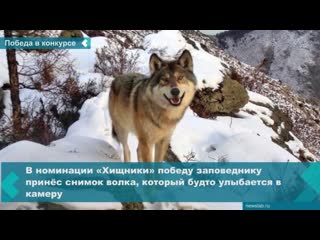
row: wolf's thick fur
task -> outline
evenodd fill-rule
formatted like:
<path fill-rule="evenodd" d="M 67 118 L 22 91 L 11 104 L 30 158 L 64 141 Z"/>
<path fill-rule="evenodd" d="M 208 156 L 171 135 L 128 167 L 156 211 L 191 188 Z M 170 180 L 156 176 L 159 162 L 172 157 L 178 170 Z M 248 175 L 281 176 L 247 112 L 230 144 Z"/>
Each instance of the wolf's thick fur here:
<path fill-rule="evenodd" d="M 196 89 L 196 78 L 193 72 L 193 64 L 192 57 L 189 51 L 185 50 L 181 55 L 178 60 L 166 62 L 161 59 L 155 54 L 151 55 L 149 64 L 151 76 L 149 77 L 139 74 L 132 74 L 122 75 L 116 78 L 112 83 L 109 98 L 109 110 L 112 121 L 113 129 L 113 133 L 123 146 L 125 163 L 130 161 L 130 152 L 127 141 L 128 133 L 131 132 L 135 134 L 139 141 L 137 152 L 139 161 L 148 162 L 152 162 L 152 152 L 154 144 L 155 146 L 155 152 L 154 161 L 158 162 L 164 160 L 171 136 L 177 124 L 184 114 L 186 109 L 193 99 Z"/>

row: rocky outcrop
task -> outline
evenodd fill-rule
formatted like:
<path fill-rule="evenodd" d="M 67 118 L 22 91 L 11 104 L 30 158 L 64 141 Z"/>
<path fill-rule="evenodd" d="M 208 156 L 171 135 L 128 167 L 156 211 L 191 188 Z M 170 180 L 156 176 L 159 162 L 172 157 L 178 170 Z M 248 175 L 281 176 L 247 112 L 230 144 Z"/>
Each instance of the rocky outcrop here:
<path fill-rule="evenodd" d="M 239 111 L 239 109 L 246 105 L 248 103 L 249 97 L 247 92 L 243 85 L 237 81 L 232 79 L 226 75 L 223 81 L 220 85 L 219 89 L 214 91 L 210 88 L 203 89 L 196 92 L 194 99 L 191 105 L 192 110 L 198 114 L 198 116 L 205 118 L 213 118 L 220 115 L 231 115 Z"/>

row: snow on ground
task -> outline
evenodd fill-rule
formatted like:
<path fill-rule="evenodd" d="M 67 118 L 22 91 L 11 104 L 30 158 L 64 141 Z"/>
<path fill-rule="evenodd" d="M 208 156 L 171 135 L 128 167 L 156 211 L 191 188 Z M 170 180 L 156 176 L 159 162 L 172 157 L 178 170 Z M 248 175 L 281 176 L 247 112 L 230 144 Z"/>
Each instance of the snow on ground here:
<path fill-rule="evenodd" d="M 87 100 L 82 107 L 80 111 L 80 119 L 71 126 L 69 128 L 66 137 L 88 137 L 101 140 L 107 142 L 116 149 L 120 148 L 118 144 L 112 136 L 112 131 L 111 120 L 109 114 L 107 110 L 108 102 L 108 97 L 109 91 L 100 94 L 98 97 Z"/>
<path fill-rule="evenodd" d="M 269 109 L 265 107 L 259 106 L 250 102 L 246 104 L 242 109 L 243 110 L 250 113 L 258 115 L 267 125 L 271 126 L 274 124 L 274 120 L 272 118 L 271 120 L 272 113 L 273 112 Z"/>
<path fill-rule="evenodd" d="M 271 107 L 275 106 L 274 105 L 272 101 L 268 98 L 260 94 L 250 91 L 248 91 L 249 98 L 251 102 L 257 103 L 261 103 L 267 105 L 269 105 Z"/>
<path fill-rule="evenodd" d="M 290 134 L 293 138 L 294 139 L 287 142 L 286 143 L 286 144 L 296 157 L 300 155 L 300 151 L 304 151 L 303 156 L 308 159 L 317 159 L 315 155 L 312 154 L 309 150 L 305 148 L 302 142 L 295 136 L 290 132 Z"/>
<path fill-rule="evenodd" d="M 235 135 L 225 141 L 217 144 L 217 151 L 213 152 L 210 157 L 219 161 L 219 158 L 225 158 L 226 162 L 286 162 L 300 162 L 299 160 L 278 145 L 271 142 L 260 136 L 250 133 L 243 133 Z"/>
<path fill-rule="evenodd" d="M 89 82 L 89 81 L 93 81 L 99 85 L 99 84 L 103 84 L 104 79 L 105 80 L 107 81 L 107 77 L 106 77 L 99 73 L 85 73 L 87 74 L 80 75 L 78 79 L 79 84 L 80 86 L 85 84 Z"/>
<path fill-rule="evenodd" d="M 194 160 L 209 162 L 217 162 L 221 161 L 232 162 L 285 162 L 289 160 L 295 162 L 299 160 L 271 141 L 271 137 L 276 134 L 273 130 L 265 125 L 258 117 L 243 113 L 243 118 L 219 117 L 215 120 L 210 120 L 199 118 L 193 115 L 190 109 L 189 111 L 179 124 L 174 132 L 171 143 L 173 150 L 181 160 L 186 160 L 190 153 L 194 152 Z"/>
<path fill-rule="evenodd" d="M 82 162 L 91 161 L 96 162 L 117 161 L 118 157 L 112 147 L 107 142 L 87 137 L 66 137 L 54 142 L 50 146 L 46 146 L 29 141 L 21 141 L 11 145 L 0 151 L 0 160 L 3 162 Z M 114 156 L 114 159 L 113 159 L 109 156 Z"/>

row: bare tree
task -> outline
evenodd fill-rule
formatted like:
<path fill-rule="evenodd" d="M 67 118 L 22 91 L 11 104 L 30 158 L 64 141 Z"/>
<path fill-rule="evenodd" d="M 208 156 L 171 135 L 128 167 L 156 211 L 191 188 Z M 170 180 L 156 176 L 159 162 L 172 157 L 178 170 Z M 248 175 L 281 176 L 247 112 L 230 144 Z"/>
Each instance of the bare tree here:
<path fill-rule="evenodd" d="M 32 100 L 33 102 L 27 102 L 21 103 L 20 95 L 21 89 L 29 89 L 41 92 L 48 93 L 52 99 L 60 99 L 57 95 L 64 85 L 63 84 L 64 78 L 74 77 L 73 62 L 67 58 L 67 51 L 63 50 L 47 50 L 37 49 L 33 50 L 21 49 L 17 50 L 13 49 L 7 49 L 7 58 L 10 84 L 8 84 L 11 96 L 12 112 L 11 116 L 4 120 L 0 124 L 6 124 L 0 130 L 0 135 L 5 136 L 9 143 L 25 139 L 33 139 L 42 143 L 47 144 L 49 140 L 60 134 L 53 133 L 50 128 L 53 128 L 58 125 L 57 121 L 48 110 L 50 103 L 41 101 L 41 105 L 37 100 Z M 43 37 L 50 36 L 50 32 L 39 30 L 4 30 L 4 36 L 8 38 L 15 37 Z M 33 129 L 42 129 L 39 131 L 34 131 Z M 79 97 L 80 101 L 85 101 Z M 68 95 L 66 92 L 63 96 Z"/>
<path fill-rule="evenodd" d="M 8 66 L 10 83 L 10 91 L 12 106 L 12 112 L 13 128 L 14 134 L 17 139 L 21 139 L 20 138 L 19 134 L 21 133 L 21 103 L 19 93 L 19 81 L 18 68 L 18 64 L 16 58 L 16 50 L 14 49 L 8 49 L 6 50 Z M 9 38 L 13 36 L 13 30 L 4 30 L 4 37 Z"/>
<path fill-rule="evenodd" d="M 107 46 L 109 47 L 104 47 L 96 51 L 96 62 L 94 68 L 95 72 L 101 73 L 106 76 L 114 76 L 131 72 L 137 71 L 137 63 L 139 56 L 139 54 L 130 53 L 124 44 L 118 43 L 114 47 Z"/>
<path fill-rule="evenodd" d="M 70 58 L 67 50 L 34 49 L 30 50 L 26 49 L 7 49 L 8 66 L 10 77 L 10 83 L 7 88 L 11 90 L 11 96 L 13 113 L 9 115 L 1 114 L 1 105 L 0 108 L 0 116 L 3 115 L 0 119 L 0 149 L 14 142 L 22 140 L 30 140 L 47 145 L 52 141 L 65 136 L 67 130 L 72 123 L 79 119 L 79 110 L 84 102 L 88 99 L 98 95 L 102 88 L 99 84 L 96 79 L 88 80 L 85 82 L 79 82 L 79 75 L 73 66 L 73 62 Z M 46 31 L 28 30 L 7 30 L 4 37 L 29 37 L 38 36 L 45 37 L 54 34 Z M 30 96 L 19 97 L 19 93 L 23 92 L 24 89 L 29 89 Z M 104 80 L 101 76 L 101 85 Z"/>

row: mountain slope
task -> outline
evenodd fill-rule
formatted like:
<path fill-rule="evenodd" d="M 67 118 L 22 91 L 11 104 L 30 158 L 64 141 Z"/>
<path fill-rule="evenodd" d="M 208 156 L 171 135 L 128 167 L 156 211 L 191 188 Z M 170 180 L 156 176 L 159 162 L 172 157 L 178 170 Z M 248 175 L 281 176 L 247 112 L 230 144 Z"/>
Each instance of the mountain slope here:
<path fill-rule="evenodd" d="M 274 78 L 279 79 L 293 89 L 297 93 L 304 97 L 320 99 L 320 80 L 319 76 L 320 70 L 320 46 L 319 42 L 320 36 L 320 31 L 316 30 L 254 30 L 250 31 L 244 30 L 232 30 L 217 35 L 220 47 L 233 56 L 245 63 L 255 66 L 259 66 L 260 70 Z"/>
<path fill-rule="evenodd" d="M 292 131 L 312 153 L 320 157 L 320 110 L 319 106 L 292 91 L 289 86 L 277 79 L 272 78 L 264 73 L 249 65 L 240 61 L 223 50 L 211 42 L 206 50 L 218 57 L 229 65 L 234 73 L 243 83 L 248 89 L 258 93 L 269 98 L 279 107 L 281 111 L 288 115 L 293 124 Z M 203 43 L 209 42 L 207 36 L 202 37 L 198 37 L 199 41 Z M 221 33 L 222 34 L 227 34 L 229 32 Z M 199 32 L 197 35 L 201 35 Z"/>

